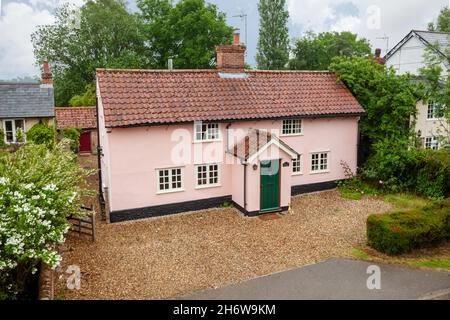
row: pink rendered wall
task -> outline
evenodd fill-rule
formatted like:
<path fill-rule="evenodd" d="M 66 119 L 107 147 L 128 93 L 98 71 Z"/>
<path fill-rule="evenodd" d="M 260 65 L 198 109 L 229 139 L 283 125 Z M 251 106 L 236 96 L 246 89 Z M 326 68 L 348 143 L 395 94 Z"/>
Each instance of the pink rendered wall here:
<path fill-rule="evenodd" d="M 196 143 L 189 140 L 186 144 L 192 152 L 180 152 L 179 143 L 188 136 L 193 137 L 193 124 L 129 128 L 114 128 L 108 135 L 109 148 L 108 152 L 110 175 L 111 211 L 123 210 L 232 195 L 242 203 L 235 188 L 243 183 L 242 167 L 238 159 L 231 157 L 236 164 L 223 164 L 220 172 L 221 186 L 207 189 L 196 189 L 195 164 L 222 163 L 226 148 L 226 123 L 220 123 L 221 141 L 209 143 Z M 290 188 L 288 181 L 293 185 L 299 185 L 331 181 L 345 178 L 340 163 L 341 159 L 345 161 L 356 171 L 358 118 L 305 119 L 303 123 L 304 136 L 286 137 L 279 137 L 298 152 L 303 154 L 303 175 L 295 176 L 289 179 L 283 179 L 290 176 L 292 166 L 282 172 L 283 190 L 282 205 L 289 204 Z M 183 166 L 184 174 L 184 192 L 157 194 L 156 168 L 178 167 Z M 310 152 L 330 150 L 330 173 L 310 174 Z M 244 135 L 249 128 L 281 131 L 282 121 L 266 121 L 239 122 L 233 123 L 230 129 L 241 129 Z M 248 190 L 253 203 L 249 209 L 259 206 L 259 181 L 257 187 L 248 185 Z M 252 196 L 252 192 L 258 192 L 258 197 Z M 254 170 L 249 167 L 249 172 Z"/>

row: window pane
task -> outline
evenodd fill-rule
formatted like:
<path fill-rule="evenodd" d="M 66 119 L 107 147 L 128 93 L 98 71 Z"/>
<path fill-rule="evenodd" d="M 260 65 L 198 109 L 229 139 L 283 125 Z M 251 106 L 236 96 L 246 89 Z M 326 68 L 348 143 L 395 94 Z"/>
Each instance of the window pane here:
<path fill-rule="evenodd" d="M 12 121 L 5 121 L 5 128 L 6 132 L 12 132 L 13 130 L 13 125 Z"/>
<path fill-rule="evenodd" d="M 24 121 L 22 120 L 15 120 L 15 129 L 16 131 L 19 127 L 22 130 L 24 130 Z"/>

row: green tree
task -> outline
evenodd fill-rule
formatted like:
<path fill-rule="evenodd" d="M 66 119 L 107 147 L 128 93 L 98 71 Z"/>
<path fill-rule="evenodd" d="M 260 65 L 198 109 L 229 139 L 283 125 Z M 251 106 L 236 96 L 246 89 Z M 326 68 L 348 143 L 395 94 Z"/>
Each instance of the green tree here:
<path fill-rule="evenodd" d="M 362 57 L 370 55 L 371 51 L 371 47 L 367 39 L 357 39 L 357 35 L 350 32 L 325 32 L 317 34 L 308 31 L 306 35 L 296 41 L 293 51 L 293 57 L 288 64 L 291 70 L 327 70 L 333 58 L 338 56 L 355 57 Z"/>
<path fill-rule="evenodd" d="M 76 107 L 83 106 L 92 106 L 96 105 L 96 85 L 91 83 L 85 87 L 85 91 L 83 94 L 72 97 L 69 102 L 70 106 Z"/>
<path fill-rule="evenodd" d="M 65 4 L 57 9 L 54 24 L 39 26 L 32 36 L 34 52 L 37 63 L 45 59 L 49 60 L 54 74 L 55 98 L 57 105 L 66 105 L 73 96 L 84 92 L 86 85 L 95 81 L 95 68 L 139 68 L 145 66 L 147 61 L 144 51 L 144 41 L 141 24 L 136 16 L 128 12 L 123 0 L 88 0 L 78 11 L 76 7 Z"/>
<path fill-rule="evenodd" d="M 448 7 L 444 7 L 440 12 L 436 22 L 430 22 L 428 26 L 428 30 L 431 31 L 446 32 L 450 32 L 450 8 Z"/>
<path fill-rule="evenodd" d="M 286 0 L 260 0 L 258 7 L 260 18 L 260 25 L 258 47 L 258 52 L 256 58 L 259 69 L 275 70 L 280 69 L 285 69 L 289 59 L 289 45 L 288 24 L 289 14 L 285 7 L 286 7 Z"/>
<path fill-rule="evenodd" d="M 148 56 L 150 60 L 150 66 L 154 68 L 166 68 L 169 57 L 173 59 L 175 68 L 182 69 L 189 69 L 210 68 L 214 66 L 215 52 L 215 46 L 232 42 L 233 29 L 226 24 L 226 18 L 225 13 L 219 12 L 216 5 L 208 4 L 203 0 L 182 0 L 173 5 L 171 0 L 138 0 L 137 4 L 140 11 L 139 15 L 144 24 L 145 36 L 148 43 Z"/>
<path fill-rule="evenodd" d="M 381 65 L 370 59 L 362 57 L 338 57 L 333 59 L 330 69 L 337 73 L 339 79 L 343 81 L 354 94 L 367 113 L 361 118 L 360 129 L 362 134 L 368 142 L 371 155 L 365 166 L 367 177 L 383 180 L 386 186 L 392 189 L 403 188 L 406 183 L 405 179 L 411 175 L 409 171 L 410 165 L 415 159 L 414 152 L 410 152 L 413 131 L 409 121 L 416 113 L 416 103 L 420 96 L 415 85 L 411 81 L 409 75 L 398 76 L 394 69 Z"/>

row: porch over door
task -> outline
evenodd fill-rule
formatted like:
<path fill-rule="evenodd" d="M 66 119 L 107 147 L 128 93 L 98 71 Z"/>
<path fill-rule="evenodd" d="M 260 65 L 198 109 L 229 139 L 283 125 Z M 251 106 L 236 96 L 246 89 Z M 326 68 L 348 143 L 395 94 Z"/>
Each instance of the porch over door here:
<path fill-rule="evenodd" d="M 261 212 L 269 212 L 278 210 L 280 207 L 280 160 L 271 160 L 269 161 L 261 161 L 261 176 L 260 197 L 261 201 L 260 208 Z"/>

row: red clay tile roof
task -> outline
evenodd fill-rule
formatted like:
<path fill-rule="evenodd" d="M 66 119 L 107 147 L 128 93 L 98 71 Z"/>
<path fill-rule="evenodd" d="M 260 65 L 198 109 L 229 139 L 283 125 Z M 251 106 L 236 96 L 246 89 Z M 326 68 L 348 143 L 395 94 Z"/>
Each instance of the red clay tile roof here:
<path fill-rule="evenodd" d="M 97 75 L 106 123 L 106 127 L 121 127 L 137 125 L 173 123 L 199 121 L 216 121 L 262 119 L 279 118 L 297 116 L 320 116 L 361 114 L 365 112 L 347 87 L 337 81 L 336 75 L 330 72 L 268 71 L 246 71 L 247 78 L 222 78 L 216 70 L 120 70 L 98 69 Z"/>
<path fill-rule="evenodd" d="M 55 109 L 56 121 L 57 125 L 57 129 L 73 128 L 88 129 L 93 129 L 97 128 L 96 107 L 60 107 Z"/>

